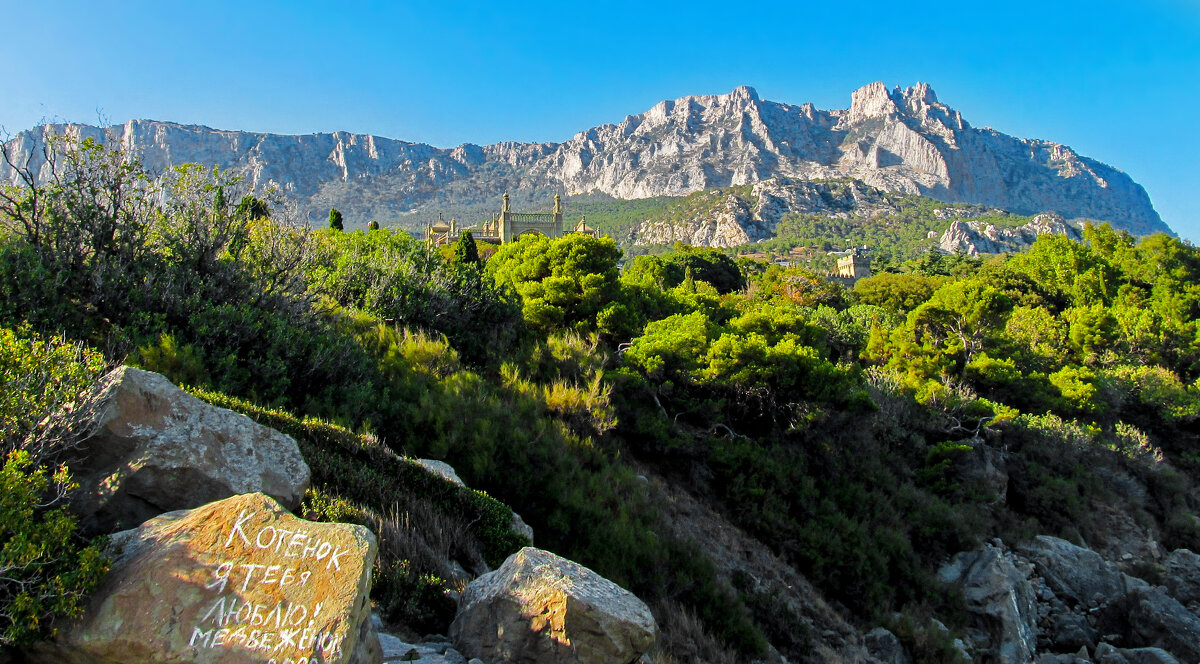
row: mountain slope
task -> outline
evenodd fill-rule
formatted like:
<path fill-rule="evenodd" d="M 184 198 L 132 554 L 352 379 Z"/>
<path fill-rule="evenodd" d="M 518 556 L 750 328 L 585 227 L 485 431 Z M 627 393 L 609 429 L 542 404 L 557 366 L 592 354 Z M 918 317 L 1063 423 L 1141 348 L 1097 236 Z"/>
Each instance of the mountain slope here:
<path fill-rule="evenodd" d="M 257 186 L 275 182 L 311 219 L 319 219 L 332 205 L 341 208 L 352 222 L 364 223 L 371 218 L 414 227 L 437 212 L 472 216 L 497 207 L 500 194 L 508 190 L 517 208 L 544 205 L 555 192 L 570 195 L 597 193 L 624 199 L 686 194 L 705 189 L 755 183 L 773 177 L 807 180 L 851 177 L 889 192 L 925 195 L 948 202 L 977 203 L 1025 214 L 1052 211 L 1067 217 L 1100 219 L 1140 235 L 1167 230 L 1142 187 L 1122 172 L 1049 141 L 1015 138 L 993 130 L 972 128 L 958 112 L 939 102 L 928 84 L 889 91 L 883 83 L 872 83 L 852 93 L 850 109 L 829 111 L 763 100 L 748 86 L 724 95 L 699 95 L 661 102 L 646 112 L 581 132 L 562 144 L 501 143 L 485 146 L 467 144 L 451 149 L 345 132 L 294 136 L 229 131 L 142 120 L 103 129 L 79 125 L 49 125 L 20 134 L 6 145 L 19 160 L 38 154 L 47 134 L 69 131 L 134 147 L 152 171 L 187 162 L 213 164 L 239 172 Z"/>

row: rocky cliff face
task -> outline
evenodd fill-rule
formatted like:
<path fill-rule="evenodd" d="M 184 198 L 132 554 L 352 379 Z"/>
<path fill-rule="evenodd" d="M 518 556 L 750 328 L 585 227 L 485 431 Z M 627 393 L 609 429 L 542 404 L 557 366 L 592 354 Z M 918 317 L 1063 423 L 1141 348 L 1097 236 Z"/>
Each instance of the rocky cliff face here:
<path fill-rule="evenodd" d="M 562 144 L 501 143 L 488 146 L 464 145 L 450 149 L 350 133 L 287 136 L 230 131 L 139 120 L 108 128 L 52 125 L 20 134 L 7 144 L 18 159 L 37 154 L 46 134 L 70 131 L 132 146 L 154 170 L 189 161 L 213 164 L 240 172 L 256 185 L 276 184 L 314 219 L 335 204 L 353 221 L 398 219 L 408 212 L 451 206 L 494 207 L 502 191 L 512 192 L 514 204 L 544 204 L 554 193 L 579 194 L 598 192 L 625 199 L 689 193 L 709 188 L 757 183 L 775 177 L 803 180 L 852 177 L 885 191 L 922 194 L 944 201 L 978 203 L 1026 214 L 1054 211 L 1068 218 L 1084 217 L 1106 221 L 1137 234 L 1167 230 L 1142 187 L 1122 172 L 1052 142 L 1011 137 L 990 129 L 974 129 L 954 110 L 940 102 L 927 84 L 889 90 L 883 83 L 872 83 L 852 93 L 850 109 L 829 111 L 763 100 L 748 86 L 724 95 L 699 95 L 661 102 L 646 112 L 581 132 Z"/>

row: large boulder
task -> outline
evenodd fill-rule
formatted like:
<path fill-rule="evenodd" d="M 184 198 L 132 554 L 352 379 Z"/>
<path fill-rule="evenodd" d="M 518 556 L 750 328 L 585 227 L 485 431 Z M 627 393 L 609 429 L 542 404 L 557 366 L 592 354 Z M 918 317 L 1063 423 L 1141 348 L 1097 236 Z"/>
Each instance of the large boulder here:
<path fill-rule="evenodd" d="M 1128 625 L 1125 636 L 1131 645 L 1150 646 L 1164 649 L 1180 660 L 1186 662 L 1200 662 L 1200 618 L 1186 609 L 1182 604 L 1168 595 L 1161 589 L 1156 587 L 1136 591 L 1129 595 L 1127 612 L 1125 619 Z"/>
<path fill-rule="evenodd" d="M 985 544 L 975 551 L 959 553 L 937 572 L 942 581 L 956 585 L 961 589 L 967 611 L 972 615 L 972 628 L 970 634 L 975 652 L 989 652 L 989 661 L 1012 664 L 1023 664 L 1032 660 L 1036 654 L 1038 613 L 1035 594 L 1029 579 L 1030 570 L 1028 564 L 1018 560 L 1000 545 Z"/>
<path fill-rule="evenodd" d="M 655 642 L 657 627 L 649 608 L 632 594 L 585 567 L 546 551 L 526 547 L 509 557 L 499 569 L 478 578 L 468 586 L 460 599 L 459 612 L 451 626 L 450 635 L 459 651 L 468 657 L 479 658 L 492 664 L 507 662 L 625 664 L 636 661 Z"/>
<path fill-rule="evenodd" d="M 310 472 L 293 438 L 258 424 L 243 415 L 207 404 L 179 389 L 159 374 L 121 366 L 109 378 L 111 386 L 105 393 L 93 436 L 84 441 L 67 462 L 81 490 L 72 503 L 86 532 L 97 533 L 133 527 L 160 513 L 197 507 L 238 494 L 260 492 L 271 496 L 290 509 L 297 507 L 309 484 Z"/>
<path fill-rule="evenodd" d="M 1148 584 L 1142 580 L 1126 575 L 1095 552 L 1058 538 L 1047 536 L 1037 536 L 1029 543 L 1018 548 L 1020 552 L 1036 565 L 1036 569 L 1057 596 L 1085 609 L 1094 609 L 1107 606 L 1122 599 L 1130 592 L 1148 588 Z"/>
<path fill-rule="evenodd" d="M 1164 583 L 1171 596 L 1185 604 L 1200 602 L 1200 555 L 1186 549 L 1177 549 L 1168 555 L 1165 562 L 1165 574 Z"/>
<path fill-rule="evenodd" d="M 61 628 L 54 639 L 29 652 L 30 661 L 75 664 L 178 663 L 216 664 L 321 662 L 325 664 L 379 662 L 380 652 L 369 604 L 370 576 L 377 549 L 373 533 L 358 525 L 309 522 L 293 516 L 263 493 L 237 496 L 191 510 L 167 513 L 113 537 L 114 567 L 93 595 L 82 618 Z"/>

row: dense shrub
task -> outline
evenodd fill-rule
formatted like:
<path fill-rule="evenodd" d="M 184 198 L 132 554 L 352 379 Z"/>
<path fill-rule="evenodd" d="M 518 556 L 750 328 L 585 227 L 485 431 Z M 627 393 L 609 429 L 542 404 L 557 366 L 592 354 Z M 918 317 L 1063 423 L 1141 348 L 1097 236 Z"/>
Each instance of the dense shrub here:
<path fill-rule="evenodd" d="M 0 475 L 0 646 L 20 645 L 50 633 L 54 618 L 79 616 L 85 595 L 96 587 L 109 565 L 101 553 L 102 542 L 84 542 L 76 533 L 76 520 L 65 510 L 65 500 L 72 488 L 68 467 L 56 464 L 58 458 L 85 433 L 104 360 L 98 354 L 57 339 L 48 340 L 0 328 L 0 424 L 5 460 Z"/>

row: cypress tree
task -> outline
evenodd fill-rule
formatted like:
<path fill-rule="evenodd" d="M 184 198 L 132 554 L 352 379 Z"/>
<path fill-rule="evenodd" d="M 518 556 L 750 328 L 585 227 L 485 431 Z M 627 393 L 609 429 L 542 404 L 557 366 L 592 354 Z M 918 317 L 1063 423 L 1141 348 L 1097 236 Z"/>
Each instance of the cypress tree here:
<path fill-rule="evenodd" d="M 344 231 L 343 216 L 341 212 L 335 208 L 331 208 L 329 215 L 329 228 L 339 231 Z"/>
<path fill-rule="evenodd" d="M 459 238 L 456 242 L 454 248 L 454 261 L 459 264 L 468 265 L 481 265 L 481 260 L 479 256 L 476 244 L 470 231 L 463 231 Z"/>

